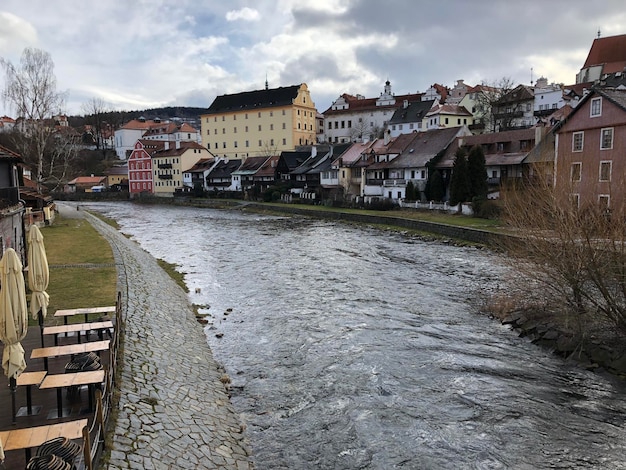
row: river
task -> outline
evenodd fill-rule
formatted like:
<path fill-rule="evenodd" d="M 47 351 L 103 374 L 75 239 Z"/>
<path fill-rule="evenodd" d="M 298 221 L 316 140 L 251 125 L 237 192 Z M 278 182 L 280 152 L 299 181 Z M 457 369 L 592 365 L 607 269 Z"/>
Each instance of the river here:
<path fill-rule="evenodd" d="M 457 469 L 626 468 L 625 384 L 612 376 L 585 371 L 550 354 L 478 311 L 483 296 L 506 288 L 507 268 L 498 256 L 483 250 L 418 239 L 363 226 L 295 217 L 278 217 L 230 211 L 121 203 L 81 203 L 81 207 L 99 212 L 117 221 L 122 229 L 153 256 L 178 265 L 185 276 L 190 302 L 201 306 L 209 321 L 205 328 L 208 344 L 232 380 L 232 402 L 244 422 L 256 469 Z"/>

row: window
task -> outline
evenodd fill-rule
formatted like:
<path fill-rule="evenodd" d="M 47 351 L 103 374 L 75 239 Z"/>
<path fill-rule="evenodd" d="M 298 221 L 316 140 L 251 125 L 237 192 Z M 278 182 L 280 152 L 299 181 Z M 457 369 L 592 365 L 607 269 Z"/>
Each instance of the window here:
<path fill-rule="evenodd" d="M 351 120 L 348 120 L 348 128 L 352 128 L 352 124 Z"/>
<path fill-rule="evenodd" d="M 270 111 L 269 115 L 271 116 L 269 117 L 273 117 L 273 111 Z"/>
<path fill-rule="evenodd" d="M 217 134 L 218 132 L 217 128 L 214 129 L 214 134 Z"/>
<path fill-rule="evenodd" d="M 225 121 L 225 116 L 223 114 L 222 118 L 222 121 Z"/>
<path fill-rule="evenodd" d="M 236 115 L 233 115 L 233 120 L 236 120 Z"/>
<path fill-rule="evenodd" d="M 583 150 L 584 136 L 584 132 L 580 131 L 582 132 L 577 132 L 573 133 L 572 142 L 572 151 L 575 152 L 580 152 Z"/>
<path fill-rule="evenodd" d="M 596 117 L 601 116 L 602 100 L 599 96 L 598 98 L 594 98 L 591 100 L 590 113 L 590 117 Z"/>
<path fill-rule="evenodd" d="M 608 195 L 602 194 L 598 196 L 598 201 L 600 208 L 604 210 L 608 210 L 610 206 L 610 196 Z"/>
<path fill-rule="evenodd" d="M 226 148 L 226 142 L 223 142 L 223 148 Z"/>
<path fill-rule="evenodd" d="M 261 112 L 258 112 L 258 117 L 261 118 Z"/>
<path fill-rule="evenodd" d="M 270 124 L 270 130 L 274 130 L 274 125 L 272 124 Z"/>
<path fill-rule="evenodd" d="M 612 163 L 611 161 L 602 161 L 600 162 L 599 173 L 599 181 L 603 181 L 606 182 L 611 181 Z"/>
<path fill-rule="evenodd" d="M 601 130 L 601 149 L 612 149 L 613 145 L 613 128 L 605 128 Z"/>
<path fill-rule="evenodd" d="M 245 142 L 245 147 L 249 147 L 249 142 L 247 139 Z"/>
<path fill-rule="evenodd" d="M 283 117 L 286 113 L 284 109 L 283 108 L 282 112 Z"/>
<path fill-rule="evenodd" d="M 581 177 L 582 163 L 578 162 L 574 163 L 572 163 L 571 168 L 571 181 L 573 182 L 577 182 L 581 181 Z"/>
<path fill-rule="evenodd" d="M 286 129 L 286 123 L 282 123 L 282 129 Z"/>
<path fill-rule="evenodd" d="M 227 133 L 226 132 L 224 127 L 223 130 L 223 134 Z"/>
<path fill-rule="evenodd" d="M 234 141 L 234 147 L 237 148 L 238 146 L 237 141 Z"/>
<path fill-rule="evenodd" d="M 328 129 L 332 129 L 332 122 L 329 122 L 328 125 Z"/>
<path fill-rule="evenodd" d="M 234 127 L 234 133 L 237 133 L 237 127 Z"/>
<path fill-rule="evenodd" d="M 258 146 L 261 147 L 262 147 L 262 142 L 260 139 L 258 142 Z"/>
<path fill-rule="evenodd" d="M 270 145 L 273 146 L 274 146 L 274 139 L 271 139 L 270 141 Z"/>

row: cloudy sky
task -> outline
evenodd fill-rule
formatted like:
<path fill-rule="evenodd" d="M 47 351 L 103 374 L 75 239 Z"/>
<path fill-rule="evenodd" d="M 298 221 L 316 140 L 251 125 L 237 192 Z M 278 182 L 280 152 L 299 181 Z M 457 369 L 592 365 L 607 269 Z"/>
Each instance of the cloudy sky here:
<path fill-rule="evenodd" d="M 525 85 L 542 75 L 552 82 L 571 84 L 583 64 L 599 28 L 603 37 L 626 34 L 626 9 L 622 0 L 607 0 L 591 3 L 587 0 L 385 0 L 93 0 L 2 0 L 0 7 L 0 57 L 18 66 L 22 51 L 29 46 L 48 52 L 54 63 L 58 90 L 67 93 L 65 113 L 82 115 L 86 101 L 96 97 L 118 110 L 139 110 L 162 106 L 189 106 L 208 107 L 217 95 L 262 89 L 267 78 L 270 88 L 306 82 L 319 111 L 323 113 L 342 92 L 377 97 L 388 79 L 395 94 L 423 92 L 434 82 L 451 87 L 459 78 L 470 84 L 495 83 L 505 77 Z M 6 106 L 0 103 L 0 112 L 11 114 Z"/>

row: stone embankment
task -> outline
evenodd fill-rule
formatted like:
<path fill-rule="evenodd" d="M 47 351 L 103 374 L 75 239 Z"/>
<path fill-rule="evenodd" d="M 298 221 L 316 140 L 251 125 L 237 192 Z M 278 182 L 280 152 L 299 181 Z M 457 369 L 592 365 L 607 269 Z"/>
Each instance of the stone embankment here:
<path fill-rule="evenodd" d="M 137 245 L 112 227 L 90 214 L 76 210 L 74 206 L 59 204 L 59 210 L 67 217 L 83 216 L 110 242 L 118 269 L 118 290 L 122 293 L 125 330 L 121 344 L 122 357 L 120 361 L 122 365 L 118 406 L 113 431 L 108 439 L 110 454 L 107 465 L 109 469 L 157 469 L 190 468 L 248 470 L 253 468 L 244 434 L 243 426 L 232 406 L 225 385 L 229 380 L 212 355 L 202 328 L 198 324 L 185 293 L 158 265 L 155 259 Z"/>

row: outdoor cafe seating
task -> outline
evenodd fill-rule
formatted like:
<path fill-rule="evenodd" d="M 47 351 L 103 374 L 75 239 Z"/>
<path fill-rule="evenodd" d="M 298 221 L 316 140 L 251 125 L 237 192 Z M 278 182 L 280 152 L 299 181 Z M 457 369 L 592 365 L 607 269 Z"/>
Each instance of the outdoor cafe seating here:
<path fill-rule="evenodd" d="M 16 388 L 0 387 L 0 403 L 7 404 L 0 408 L 0 448 L 5 454 L 4 468 L 51 469 L 92 469 L 102 451 L 104 443 L 104 430 L 111 410 L 112 390 L 114 386 L 121 321 L 121 300 L 118 292 L 114 316 L 103 326 L 98 317 L 93 318 L 66 336 L 64 332 L 57 331 L 49 335 L 43 335 L 43 328 L 56 328 L 51 326 L 32 327 L 22 343 L 27 361 L 27 370 L 18 377 Z M 52 322 L 60 320 L 71 329 L 77 322 L 72 320 L 70 315 L 56 316 Z M 101 336 L 90 336 L 90 332 L 103 332 L 109 339 L 101 340 Z M 81 322 L 87 309 L 76 309 Z M 81 343 L 76 343 L 76 335 L 82 333 Z M 48 345 L 42 346 L 42 338 L 47 338 Z M 21 406 L 17 412 L 15 402 Z"/>

